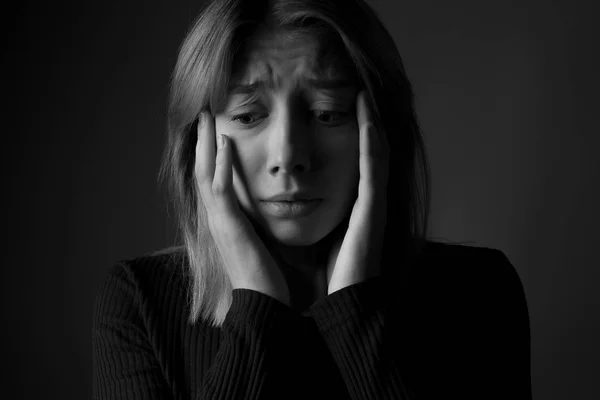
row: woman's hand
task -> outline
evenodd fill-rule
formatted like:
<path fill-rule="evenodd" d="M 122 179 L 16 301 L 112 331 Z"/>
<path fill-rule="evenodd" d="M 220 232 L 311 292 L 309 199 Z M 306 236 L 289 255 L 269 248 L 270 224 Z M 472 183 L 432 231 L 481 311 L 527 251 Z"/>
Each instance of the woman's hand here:
<path fill-rule="evenodd" d="M 272 297 L 290 306 L 290 294 L 284 276 L 268 250 L 239 206 L 232 184 L 232 147 L 229 138 L 222 134 L 223 146 L 217 150 L 215 158 L 215 119 L 209 112 L 203 112 L 198 123 L 198 137 L 196 151 L 195 175 L 202 200 L 206 208 L 210 231 L 220 253 L 221 257 L 234 289 L 242 288 L 255 290 Z"/>
<path fill-rule="evenodd" d="M 366 102 L 365 92 L 361 91 L 357 97 L 357 113 L 360 141 L 359 159 L 360 177 L 357 197 L 350 218 L 347 229 L 342 229 L 333 242 L 327 266 L 328 295 L 353 284 L 364 281 L 369 278 L 379 276 L 381 271 L 381 258 L 387 213 L 387 187 L 389 168 L 389 147 L 385 133 L 377 131 L 372 121 L 370 110 Z"/>

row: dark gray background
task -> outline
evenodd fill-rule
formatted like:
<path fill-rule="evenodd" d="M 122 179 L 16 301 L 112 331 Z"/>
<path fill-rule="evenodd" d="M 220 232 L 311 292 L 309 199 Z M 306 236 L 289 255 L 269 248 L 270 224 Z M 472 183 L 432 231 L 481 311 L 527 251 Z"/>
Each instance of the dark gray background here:
<path fill-rule="evenodd" d="M 597 39 L 600 35 L 591 1 L 417 1 L 371 1 L 395 37 L 417 94 L 417 106 L 430 154 L 433 180 L 432 236 L 502 249 L 517 268 L 526 289 L 531 314 L 534 398 L 538 399 L 600 399 L 599 290 L 599 187 L 598 70 Z M 4 13 L 2 58 L 3 76 L 3 172 L 8 204 L 4 209 L 5 246 L 2 271 L 3 325 L 3 393 L 15 390 L 13 398 L 89 398 L 91 394 L 91 315 L 94 296 L 108 268 L 119 259 L 134 257 L 172 244 L 174 236 L 156 180 L 163 145 L 168 81 L 180 43 L 201 2 L 101 1 L 82 3 L 20 3 L 22 8 Z"/>

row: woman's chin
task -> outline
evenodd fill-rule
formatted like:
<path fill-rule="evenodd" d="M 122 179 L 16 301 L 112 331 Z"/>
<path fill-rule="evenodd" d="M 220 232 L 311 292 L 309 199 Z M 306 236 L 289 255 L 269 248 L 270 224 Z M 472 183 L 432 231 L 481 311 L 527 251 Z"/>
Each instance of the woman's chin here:
<path fill-rule="evenodd" d="M 288 246 L 309 246 L 318 242 L 326 236 L 331 231 L 322 226 L 314 226 L 314 224 L 300 224 L 294 221 L 284 222 L 280 221 L 269 226 L 269 231 L 271 238 L 282 244 Z"/>

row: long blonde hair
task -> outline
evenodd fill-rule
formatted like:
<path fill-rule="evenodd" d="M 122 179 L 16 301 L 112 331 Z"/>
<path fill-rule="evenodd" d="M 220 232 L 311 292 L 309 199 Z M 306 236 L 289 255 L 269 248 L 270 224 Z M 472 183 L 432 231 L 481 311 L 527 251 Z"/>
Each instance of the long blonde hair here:
<path fill-rule="evenodd" d="M 414 108 L 414 96 L 395 43 L 372 8 L 363 0 L 251 0 L 213 0 L 206 3 L 183 41 L 172 77 L 168 111 L 167 142 L 160 174 L 161 180 L 166 183 L 175 213 L 185 256 L 189 265 L 191 313 L 189 319 L 192 324 L 200 317 L 215 327 L 221 326 L 230 307 L 232 287 L 208 227 L 206 211 L 196 187 L 194 173 L 197 119 L 202 110 L 216 110 L 224 99 L 236 58 L 249 38 L 265 26 L 292 35 L 306 33 L 315 34 L 326 43 L 337 43 L 338 50 L 348 55 L 365 90 L 372 110 L 375 125 L 386 132 L 391 149 L 388 195 L 388 222 L 386 226 L 386 244 L 393 236 L 401 241 L 384 247 L 384 259 L 397 259 L 399 250 L 406 254 L 420 251 L 426 239 L 429 209 L 429 169 L 423 140 Z"/>

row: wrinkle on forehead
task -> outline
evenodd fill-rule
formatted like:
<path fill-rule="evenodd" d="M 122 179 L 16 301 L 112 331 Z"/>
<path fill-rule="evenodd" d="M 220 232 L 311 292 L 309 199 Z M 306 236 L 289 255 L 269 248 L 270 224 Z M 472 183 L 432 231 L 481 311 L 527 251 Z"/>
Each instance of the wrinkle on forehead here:
<path fill-rule="evenodd" d="M 286 39 L 283 35 L 272 34 L 260 36 L 248 42 L 246 50 L 237 60 L 233 81 L 251 83 L 261 80 L 269 82 L 275 87 L 279 87 L 285 83 L 282 81 L 299 83 L 306 79 L 331 79 L 343 76 L 352 75 L 351 67 L 347 56 L 337 55 L 331 51 L 325 54 L 325 44 L 312 36 L 306 35 L 295 40 Z"/>

